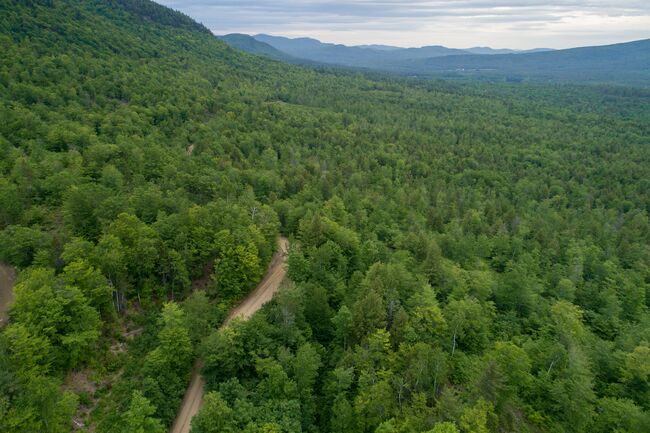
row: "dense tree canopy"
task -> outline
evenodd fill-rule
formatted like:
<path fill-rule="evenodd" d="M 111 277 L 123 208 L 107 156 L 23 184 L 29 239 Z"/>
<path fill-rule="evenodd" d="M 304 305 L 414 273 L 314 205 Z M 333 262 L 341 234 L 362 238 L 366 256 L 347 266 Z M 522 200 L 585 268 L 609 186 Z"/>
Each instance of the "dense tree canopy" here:
<path fill-rule="evenodd" d="M 0 431 L 13 432 L 69 432 L 73 418 L 94 432 L 160 432 L 173 421 L 197 353 L 203 360 L 207 391 L 204 408 L 193 424 L 194 432 L 463 432 L 646 432 L 650 430 L 650 100 L 635 89 L 546 85 L 493 85 L 412 80 L 286 65 L 233 51 L 192 20 L 146 0 L 0 1 L 0 260 L 20 269 L 9 323 L 0 334 Z M 229 308 L 255 285 L 272 256 L 280 231 L 292 238 L 288 275 L 294 284 L 250 320 L 217 330 Z M 94 388 L 74 382 L 80 372 L 91 377 Z"/>

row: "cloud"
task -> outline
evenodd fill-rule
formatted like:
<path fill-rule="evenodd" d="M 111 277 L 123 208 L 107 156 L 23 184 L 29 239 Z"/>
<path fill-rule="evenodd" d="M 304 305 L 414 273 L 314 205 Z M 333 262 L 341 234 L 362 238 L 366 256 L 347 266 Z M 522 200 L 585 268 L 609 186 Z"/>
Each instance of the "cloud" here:
<path fill-rule="evenodd" d="M 158 0 L 163 4 L 182 11 L 196 19 L 218 34 L 235 32 L 250 33 L 267 33 L 291 36 L 308 36 L 331 42 L 351 44 L 380 43 L 407 46 L 438 44 L 461 48 L 477 45 L 490 45 L 496 47 L 528 48 L 544 46 L 560 48 L 573 46 L 603 44 L 650 37 L 650 1 L 646 0 L 444 0 L 431 1 L 369 0 L 311 0 Z"/>

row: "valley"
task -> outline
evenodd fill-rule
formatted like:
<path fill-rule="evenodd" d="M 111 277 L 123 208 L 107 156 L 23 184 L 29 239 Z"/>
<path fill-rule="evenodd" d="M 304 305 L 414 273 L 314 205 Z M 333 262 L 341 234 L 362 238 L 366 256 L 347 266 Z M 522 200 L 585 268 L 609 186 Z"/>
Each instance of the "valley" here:
<path fill-rule="evenodd" d="M 402 75 L 433 79 L 437 78 L 454 79 L 477 79 L 489 82 L 593 83 L 650 87 L 650 39 L 606 46 L 586 47 L 559 50 L 543 49 L 521 50 L 496 50 L 488 48 L 452 49 L 441 46 L 426 46 L 418 48 L 407 48 L 377 49 L 370 46 L 348 46 L 323 43 L 315 39 L 303 38 L 294 39 L 261 34 L 253 36 L 243 35 L 227 35 L 220 38 L 237 49 L 282 61 L 294 63 L 317 62 L 324 65 L 335 65 L 361 69 L 397 73 Z"/>
<path fill-rule="evenodd" d="M 346 66 L 278 54 L 281 50 L 240 35 L 231 38 L 255 53 L 231 46 L 193 18 L 149 0 L 0 0 L 0 264 L 3 303 L 12 290 L 11 321 L 0 329 L 0 431 L 6 433 L 164 433 L 170 430 L 197 433 L 647 433 L 650 428 L 650 122 L 646 69 L 647 41 L 592 48 L 516 54 L 459 54 L 400 60 L 395 69 Z M 316 40 L 302 41 L 314 56 L 326 53 L 333 62 L 342 48 L 349 61 L 370 61 L 366 49 L 391 53 L 394 47 L 321 47 Z M 290 281 L 290 290 L 278 290 L 282 281 Z"/>

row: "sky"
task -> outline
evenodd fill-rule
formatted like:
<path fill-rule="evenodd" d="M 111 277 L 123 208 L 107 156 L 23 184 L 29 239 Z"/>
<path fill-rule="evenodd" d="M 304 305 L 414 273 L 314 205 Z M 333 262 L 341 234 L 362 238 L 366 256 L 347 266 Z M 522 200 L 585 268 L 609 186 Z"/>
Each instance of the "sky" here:
<path fill-rule="evenodd" d="M 429 1 L 365 0 L 155 0 L 160 3 L 181 11 L 202 23 L 216 34 L 239 33 L 254 34 L 263 33 L 293 37 L 312 37 L 322 41 L 348 45 L 383 44 L 407 47 L 417 47 L 427 45 L 442 45 L 455 48 L 482 46 L 519 49 L 544 48 L 565 48 L 581 46 L 600 45 L 650 38 L 650 0 L 447 0 Z"/>

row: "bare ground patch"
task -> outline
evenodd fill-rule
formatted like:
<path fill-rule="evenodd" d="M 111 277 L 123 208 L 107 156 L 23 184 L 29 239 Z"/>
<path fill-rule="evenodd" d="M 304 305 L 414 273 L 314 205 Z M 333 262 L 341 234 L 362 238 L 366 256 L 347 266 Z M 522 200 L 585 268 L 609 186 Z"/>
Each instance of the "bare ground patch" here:
<path fill-rule="evenodd" d="M 15 281 L 16 274 L 15 269 L 7 265 L 0 264 L 0 326 L 3 326 L 6 322 L 8 318 L 7 313 L 9 305 L 13 299 L 13 288 Z"/>

